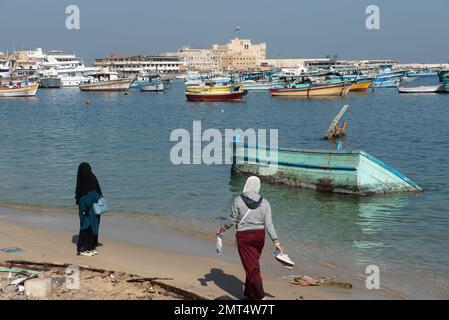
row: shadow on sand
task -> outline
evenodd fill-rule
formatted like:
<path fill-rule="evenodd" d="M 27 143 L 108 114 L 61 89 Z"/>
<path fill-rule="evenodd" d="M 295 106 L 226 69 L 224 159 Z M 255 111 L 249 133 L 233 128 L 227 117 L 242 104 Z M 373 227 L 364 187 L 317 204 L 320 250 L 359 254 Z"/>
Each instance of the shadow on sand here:
<path fill-rule="evenodd" d="M 204 278 L 198 279 L 202 286 L 207 286 L 207 282 L 212 282 L 218 287 L 230 295 L 229 299 L 245 299 L 243 292 L 244 283 L 239 279 L 235 276 L 224 273 L 223 270 L 216 268 L 212 268 L 208 274 L 204 275 Z M 223 296 L 217 299 L 224 300 L 226 296 Z"/>
<path fill-rule="evenodd" d="M 243 300 L 247 299 L 244 295 L 244 284 L 241 280 L 234 276 L 224 273 L 223 270 L 216 268 L 212 268 L 208 274 L 204 275 L 204 278 L 198 279 L 202 286 L 207 286 L 207 282 L 212 282 L 218 287 L 230 295 L 226 295 L 216 298 L 216 300 L 231 300 L 236 299 Z M 266 293 L 267 296 L 274 297 L 268 293 Z"/>

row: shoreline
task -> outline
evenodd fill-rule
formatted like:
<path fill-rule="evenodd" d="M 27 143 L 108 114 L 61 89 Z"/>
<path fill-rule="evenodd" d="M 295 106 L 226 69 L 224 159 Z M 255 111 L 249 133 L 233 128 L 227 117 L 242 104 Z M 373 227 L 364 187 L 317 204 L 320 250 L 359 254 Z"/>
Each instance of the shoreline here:
<path fill-rule="evenodd" d="M 99 247 L 100 255 L 93 257 L 81 257 L 75 255 L 75 246 L 72 241 L 77 232 L 78 224 L 76 210 L 40 207 L 13 205 L 6 207 L 3 203 L 0 209 L 0 242 L 3 247 L 20 247 L 23 252 L 11 254 L 0 253 L 0 261 L 15 260 L 30 260 L 35 262 L 70 263 L 135 274 L 146 277 L 168 277 L 173 279 L 169 284 L 212 300 L 225 295 L 238 299 L 243 298 L 243 290 L 244 272 L 239 260 L 236 249 L 230 240 L 225 242 L 223 255 L 218 257 L 215 253 L 215 240 L 212 236 L 208 238 L 174 230 L 169 224 L 158 222 L 163 217 L 142 217 L 127 213 L 112 213 L 103 219 L 100 234 L 100 241 L 104 246 Z M 271 295 L 270 299 L 285 299 L 289 300 L 302 299 L 324 300 L 331 299 L 400 299 L 407 298 L 391 289 L 376 291 L 362 289 L 360 284 L 353 283 L 353 289 L 347 290 L 327 286 L 311 287 L 301 287 L 289 284 L 286 276 L 308 274 L 299 267 L 292 271 L 285 269 L 270 256 L 271 245 L 267 242 L 261 261 L 265 290 Z"/>

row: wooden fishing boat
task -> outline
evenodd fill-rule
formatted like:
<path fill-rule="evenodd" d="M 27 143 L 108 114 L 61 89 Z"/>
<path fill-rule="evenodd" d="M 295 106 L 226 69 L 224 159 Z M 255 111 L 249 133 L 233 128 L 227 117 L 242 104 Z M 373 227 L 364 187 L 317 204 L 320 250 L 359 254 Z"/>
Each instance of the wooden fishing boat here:
<path fill-rule="evenodd" d="M 393 88 L 398 88 L 400 84 L 400 82 L 395 80 L 388 80 L 384 81 L 374 81 L 373 83 L 373 87 L 376 88 L 382 88 L 386 89 Z"/>
<path fill-rule="evenodd" d="M 289 185 L 295 187 L 313 189 L 324 192 L 361 195 L 403 192 L 421 192 L 422 188 L 414 182 L 396 170 L 388 166 L 374 157 L 363 151 L 342 151 L 284 149 L 270 150 L 263 146 L 251 145 L 242 142 L 236 137 L 233 142 L 233 163 L 232 170 L 247 175 L 256 175 L 269 182 Z"/>
<path fill-rule="evenodd" d="M 241 85 L 242 83 L 244 89 L 248 91 L 269 91 L 273 88 L 277 86 L 285 86 L 287 82 L 283 81 L 275 81 L 277 80 L 272 81 L 266 80 L 262 81 L 246 80 L 241 82 Z"/>
<path fill-rule="evenodd" d="M 164 83 L 160 80 L 153 80 L 148 83 L 140 87 L 140 91 L 145 92 L 163 92 L 165 89 Z"/>
<path fill-rule="evenodd" d="M 356 82 L 351 85 L 350 92 L 363 92 L 368 90 L 372 84 L 372 81 L 370 80 L 356 80 Z"/>
<path fill-rule="evenodd" d="M 103 92 L 124 92 L 128 91 L 134 79 L 124 78 L 119 78 L 118 73 L 114 72 L 104 71 L 99 72 L 91 75 L 90 80 L 86 83 L 80 84 L 78 88 L 82 91 Z"/>
<path fill-rule="evenodd" d="M 446 91 L 444 85 L 437 85 L 433 86 L 429 86 L 409 87 L 401 87 L 398 89 L 400 94 L 401 93 L 446 93 Z"/>
<path fill-rule="evenodd" d="M 217 93 L 224 92 L 229 92 L 229 86 L 215 86 L 203 85 L 199 85 L 197 86 L 190 86 L 186 87 L 186 92 L 196 93 L 207 92 L 219 92 Z"/>
<path fill-rule="evenodd" d="M 203 92 L 222 92 L 226 93 L 230 91 L 231 87 L 237 86 L 231 82 L 231 78 L 227 77 L 216 77 L 208 80 L 194 80 L 189 82 L 189 84 L 186 84 L 186 92 L 194 92 L 198 93 Z"/>
<path fill-rule="evenodd" d="M 128 91 L 129 87 L 132 83 L 132 79 L 118 79 L 114 80 L 111 80 L 103 81 L 95 83 L 89 83 L 81 84 L 79 87 L 81 91 L 107 92 L 124 92 Z"/>
<path fill-rule="evenodd" d="M 244 94 L 245 93 L 243 90 L 233 91 L 229 91 L 227 92 L 186 92 L 186 97 L 188 101 L 235 101 L 239 102 L 243 100 Z"/>
<path fill-rule="evenodd" d="M 31 97 L 35 96 L 39 87 L 39 83 L 32 83 L 34 84 L 24 85 L 26 86 L 19 85 L 0 87 L 0 97 Z"/>
<path fill-rule="evenodd" d="M 427 78 L 434 77 L 438 76 L 438 72 L 426 71 L 415 71 L 411 70 L 406 72 L 406 77 L 413 78 Z"/>
<path fill-rule="evenodd" d="M 311 84 L 297 85 L 296 87 L 286 88 L 277 88 L 271 89 L 271 95 L 277 97 L 307 97 L 305 98 L 321 97 L 346 96 L 351 88 L 352 82 L 342 81 L 344 82 L 331 83 L 315 84 Z"/>

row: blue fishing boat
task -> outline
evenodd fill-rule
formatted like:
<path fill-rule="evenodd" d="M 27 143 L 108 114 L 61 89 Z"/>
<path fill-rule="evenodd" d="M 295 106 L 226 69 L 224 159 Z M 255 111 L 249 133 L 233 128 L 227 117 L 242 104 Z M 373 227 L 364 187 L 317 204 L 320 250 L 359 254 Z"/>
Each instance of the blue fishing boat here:
<path fill-rule="evenodd" d="M 140 89 L 145 86 L 150 85 L 154 82 L 154 80 L 160 77 L 160 75 L 158 74 L 144 73 L 140 73 L 142 74 L 137 75 L 135 79 L 133 81 L 130 87 L 130 89 Z"/>
<path fill-rule="evenodd" d="M 361 195 L 403 192 L 421 192 L 422 188 L 406 176 L 365 152 L 361 151 L 340 151 L 285 149 L 271 150 L 264 146 L 245 144 L 236 136 L 233 142 L 233 162 L 232 171 L 247 175 L 256 175 L 269 182 L 283 184 L 303 188 L 314 189 L 318 191 L 333 193 Z"/>
<path fill-rule="evenodd" d="M 266 80 L 262 81 L 246 80 L 241 82 L 241 85 L 242 83 L 244 89 L 248 91 L 269 91 L 273 88 L 280 86 L 285 86 L 286 82 L 278 79 L 276 80 Z"/>
<path fill-rule="evenodd" d="M 398 88 L 400 84 L 400 80 L 396 78 L 392 78 L 391 76 L 377 76 L 373 81 L 373 87 L 376 88 Z"/>
<path fill-rule="evenodd" d="M 382 69 L 381 69 L 378 74 L 374 76 L 373 81 L 373 87 L 376 88 L 398 88 L 402 79 L 406 76 L 407 70 L 391 70 L 391 68 L 387 67 Z"/>
<path fill-rule="evenodd" d="M 439 76 L 437 72 L 423 71 L 408 71 L 406 74 L 407 77 L 414 78 L 427 78 Z"/>

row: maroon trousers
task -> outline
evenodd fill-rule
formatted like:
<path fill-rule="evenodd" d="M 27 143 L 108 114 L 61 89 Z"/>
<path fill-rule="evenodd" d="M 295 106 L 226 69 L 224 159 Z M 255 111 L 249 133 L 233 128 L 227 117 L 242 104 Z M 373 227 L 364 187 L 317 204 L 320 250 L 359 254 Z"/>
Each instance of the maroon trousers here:
<path fill-rule="evenodd" d="M 265 230 L 250 230 L 248 231 L 238 231 L 236 235 L 238 250 L 246 275 L 244 294 L 248 298 L 254 300 L 260 300 L 265 297 L 265 293 L 263 287 L 259 261 L 265 242 Z"/>

